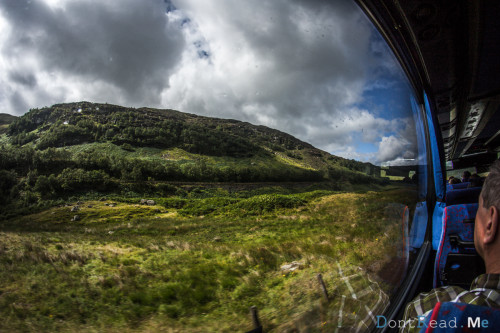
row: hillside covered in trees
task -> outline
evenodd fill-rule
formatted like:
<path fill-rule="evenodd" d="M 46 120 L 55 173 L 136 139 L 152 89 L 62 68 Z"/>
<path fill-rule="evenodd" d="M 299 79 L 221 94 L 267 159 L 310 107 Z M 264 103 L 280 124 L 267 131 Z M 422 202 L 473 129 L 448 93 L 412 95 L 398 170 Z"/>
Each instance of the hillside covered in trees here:
<path fill-rule="evenodd" d="M 97 193 L 135 193 L 154 192 L 163 195 L 176 191 L 176 182 L 228 182 L 232 183 L 265 182 L 318 182 L 329 181 L 337 185 L 343 182 L 354 183 L 381 182 L 380 178 L 368 175 L 377 171 L 373 165 L 331 155 L 280 131 L 239 121 L 204 117 L 171 110 L 162 110 L 147 108 L 134 109 L 114 105 L 78 102 L 31 110 L 23 116 L 14 119 L 10 116 L 2 117 L 2 133 L 0 137 L 0 198 L 6 202 L 20 202 L 28 206 L 43 200 L 90 192 Z"/>

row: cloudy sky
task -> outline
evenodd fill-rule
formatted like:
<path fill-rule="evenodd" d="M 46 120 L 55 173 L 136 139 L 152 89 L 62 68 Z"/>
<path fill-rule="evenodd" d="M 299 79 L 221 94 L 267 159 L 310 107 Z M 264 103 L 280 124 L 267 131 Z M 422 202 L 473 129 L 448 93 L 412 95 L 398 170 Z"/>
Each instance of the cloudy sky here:
<path fill-rule="evenodd" d="M 0 0 L 0 112 L 21 115 L 34 107 L 41 107 L 63 102 L 90 101 L 137 107 L 144 106 L 176 109 L 180 111 L 216 117 L 237 119 L 282 130 L 333 154 L 375 163 L 395 163 L 415 157 L 414 128 L 409 106 L 409 92 L 399 68 L 385 44 L 352 0 L 95 0 Z"/>

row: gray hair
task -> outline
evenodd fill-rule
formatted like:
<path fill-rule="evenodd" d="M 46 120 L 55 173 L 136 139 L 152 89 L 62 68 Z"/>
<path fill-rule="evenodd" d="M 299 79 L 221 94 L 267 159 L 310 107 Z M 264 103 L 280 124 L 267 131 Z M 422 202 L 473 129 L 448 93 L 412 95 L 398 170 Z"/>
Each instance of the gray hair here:
<path fill-rule="evenodd" d="M 500 160 L 496 160 L 490 167 L 490 172 L 485 181 L 481 193 L 483 200 L 483 206 L 486 208 L 493 206 L 500 210 Z"/>

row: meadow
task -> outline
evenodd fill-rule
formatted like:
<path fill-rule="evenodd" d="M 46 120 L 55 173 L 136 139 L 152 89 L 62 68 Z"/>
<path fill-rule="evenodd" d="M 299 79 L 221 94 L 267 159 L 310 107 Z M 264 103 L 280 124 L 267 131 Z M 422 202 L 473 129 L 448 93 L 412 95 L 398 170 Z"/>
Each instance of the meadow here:
<path fill-rule="evenodd" d="M 256 306 L 265 331 L 289 331 L 305 327 L 310 331 L 320 331 L 355 322 L 360 308 L 382 296 L 385 306 L 395 285 L 384 277 L 384 270 L 397 258 L 401 236 L 401 208 L 414 203 L 416 194 L 412 185 L 392 185 L 350 188 L 348 192 L 309 188 L 297 190 L 274 186 L 253 189 L 195 188 L 183 194 L 166 197 L 148 197 L 154 204 L 141 204 L 141 197 L 115 195 L 75 197 L 29 215 L 13 217 L 0 223 L 0 332 L 7 332 L 137 332 L 244 332 L 253 328 L 249 312 L 250 306 Z M 357 292 L 370 288 L 362 303 L 344 295 L 349 294 L 343 281 L 349 275 L 354 277 L 353 284 Z M 317 279 L 320 272 L 332 301 L 326 302 Z M 346 313 L 342 318 L 337 315 L 341 300 Z"/>

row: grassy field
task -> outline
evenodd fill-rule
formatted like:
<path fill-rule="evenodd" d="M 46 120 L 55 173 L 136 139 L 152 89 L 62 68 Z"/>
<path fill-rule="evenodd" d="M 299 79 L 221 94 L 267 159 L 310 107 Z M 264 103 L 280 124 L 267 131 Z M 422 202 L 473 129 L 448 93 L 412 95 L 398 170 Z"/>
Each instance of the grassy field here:
<path fill-rule="evenodd" d="M 298 193 L 272 188 L 232 193 L 222 189 L 192 191 L 187 197 L 147 198 L 156 200 L 156 205 L 140 205 L 140 198 L 107 197 L 99 200 L 81 199 L 34 214 L 0 222 L 0 332 L 86 331 L 91 332 L 232 332 L 252 329 L 249 307 L 256 306 L 265 331 L 283 331 L 295 327 L 311 327 L 312 331 L 335 327 L 341 320 L 345 326 L 356 319 L 358 309 L 378 295 L 390 294 L 393 286 L 383 278 L 384 265 L 396 257 L 401 236 L 400 204 L 411 205 L 415 200 L 416 193 L 412 187 L 385 187 L 376 191 L 340 192 L 321 190 Z M 342 306 L 346 314 L 343 319 L 336 316 L 342 294 L 348 293 L 342 281 L 348 275 L 352 276 L 356 291 L 370 289 L 364 304 L 349 299 Z M 316 277 L 321 272 L 333 301 L 325 303 Z M 76 205 L 80 206 L 78 211 L 70 211 Z M 286 269 L 287 264 L 295 269 Z"/>

